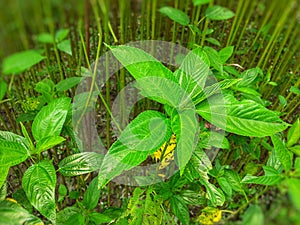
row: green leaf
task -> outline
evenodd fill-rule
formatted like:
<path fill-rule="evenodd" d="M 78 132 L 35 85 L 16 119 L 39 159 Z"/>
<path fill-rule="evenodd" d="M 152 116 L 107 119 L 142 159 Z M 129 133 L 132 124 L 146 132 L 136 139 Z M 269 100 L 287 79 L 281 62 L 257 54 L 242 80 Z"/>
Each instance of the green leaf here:
<path fill-rule="evenodd" d="M 65 40 L 64 40 L 57 44 L 57 48 L 62 51 L 72 56 L 72 52 L 71 43 L 69 39 Z"/>
<path fill-rule="evenodd" d="M 288 171 L 291 169 L 292 165 L 292 158 L 290 154 L 290 153 L 285 145 L 281 139 L 281 138 L 276 135 L 272 135 L 271 138 L 274 148 L 276 155 L 286 171 Z"/>
<path fill-rule="evenodd" d="M 45 57 L 33 50 L 26 50 L 28 51 L 19 52 L 11 55 L 4 59 L 3 62 L 2 69 L 3 67 L 3 73 L 7 75 L 10 74 L 19 74 L 23 72 L 44 59 Z"/>
<path fill-rule="evenodd" d="M 56 176 L 55 169 L 51 161 L 45 160 L 33 165 L 26 170 L 22 179 L 22 186 L 25 192 L 27 197 L 33 206 L 44 216 L 52 222 L 55 223 L 56 219 L 56 207 L 55 198 Z"/>
<path fill-rule="evenodd" d="M 55 40 L 57 43 L 60 42 L 67 37 L 69 33 L 69 29 L 62 29 L 58 30 L 55 34 Z"/>
<path fill-rule="evenodd" d="M 290 91 L 290 92 L 295 94 L 300 95 L 300 89 L 299 88 L 295 86 L 291 86 Z"/>
<path fill-rule="evenodd" d="M 286 129 L 287 125 L 278 117 L 276 113 L 265 108 L 261 105 L 253 101 L 249 100 L 244 100 L 240 101 L 236 100 L 233 96 L 227 95 L 216 95 L 211 97 L 207 100 L 197 105 L 197 113 L 205 119 L 216 126 L 229 132 L 245 136 L 254 136 L 258 137 L 269 136 Z"/>
<path fill-rule="evenodd" d="M 82 202 L 86 207 L 86 208 L 91 210 L 95 208 L 97 206 L 100 196 L 100 191 L 98 188 L 98 177 L 95 177 L 90 183 L 84 194 L 83 202 Z"/>
<path fill-rule="evenodd" d="M 44 223 L 38 218 L 31 214 L 23 208 L 18 204 L 12 202 L 6 201 L 1 201 L 0 204 L 0 216 L 1 214 L 0 220 L 0 224 L 5 225 L 18 225 L 22 224 L 29 225 L 44 225 Z"/>
<path fill-rule="evenodd" d="M 2 100 L 5 95 L 7 89 L 7 85 L 6 82 L 2 81 L 0 81 L 0 102 Z"/>
<path fill-rule="evenodd" d="M 68 207 L 58 212 L 57 217 L 57 225 L 84 225 L 85 223 L 85 218 L 82 213 L 80 209 L 75 207 L 76 206 L 70 206 L 72 207 Z"/>
<path fill-rule="evenodd" d="M 243 225 L 264 225 L 264 216 L 260 206 L 256 205 L 250 205 L 246 211 L 243 216 Z"/>
<path fill-rule="evenodd" d="M 210 132 L 202 133 L 201 136 L 201 146 L 204 148 L 211 149 L 209 148 L 213 147 L 224 149 L 230 149 L 230 145 L 228 140 L 223 134 L 216 132 L 212 131 L 208 131 Z"/>
<path fill-rule="evenodd" d="M 67 194 L 67 189 L 65 185 L 61 184 L 60 184 L 58 189 L 58 193 L 62 196 L 66 196 Z"/>
<path fill-rule="evenodd" d="M 290 147 L 297 143 L 300 138 L 300 122 L 299 117 L 294 123 L 290 129 L 289 129 L 287 137 L 287 147 Z"/>
<path fill-rule="evenodd" d="M 10 167 L 11 166 L 2 166 L 2 164 L 0 164 L 0 187 L 1 189 L 6 180 Z"/>
<path fill-rule="evenodd" d="M 170 202 L 171 208 L 174 214 L 179 220 L 183 225 L 187 225 L 190 224 L 190 217 L 188 208 L 186 204 L 182 198 L 183 197 L 176 195 L 174 195 L 170 198 Z"/>
<path fill-rule="evenodd" d="M 227 62 L 227 61 L 232 55 L 234 50 L 234 46 L 228 46 L 220 50 L 218 54 L 223 64 Z"/>
<path fill-rule="evenodd" d="M 202 5 L 203 4 L 207 4 L 211 2 L 211 0 L 193 0 L 194 7 L 195 6 Z"/>
<path fill-rule="evenodd" d="M 195 110 L 192 108 L 193 109 L 185 110 L 180 112 L 178 122 L 179 124 L 178 129 L 174 130 L 176 137 L 177 143 L 175 151 L 175 158 L 180 170 L 181 174 L 183 173 L 185 167 L 191 158 L 194 151 L 196 147 L 198 136 L 199 128 L 197 118 L 195 114 Z"/>
<path fill-rule="evenodd" d="M 163 114 L 156 111 L 148 110 L 140 114 L 127 126 L 118 139 L 110 148 L 108 152 L 105 156 L 99 172 L 99 186 L 102 187 L 115 177 L 121 174 L 123 170 L 128 170 L 138 165 L 146 159 L 148 155 L 155 151 L 165 142 L 170 138 L 171 134 L 170 121 Z"/>
<path fill-rule="evenodd" d="M 232 18 L 235 14 L 230 10 L 224 7 L 215 5 L 216 6 L 212 6 L 208 7 L 205 13 L 206 17 L 211 20 L 224 20 Z"/>
<path fill-rule="evenodd" d="M 0 131 L 0 139 L 5 140 L 13 142 L 16 142 L 20 144 L 26 149 L 30 148 L 29 147 L 29 144 L 27 140 L 23 137 L 19 135 L 15 134 L 11 132 L 5 131 Z"/>
<path fill-rule="evenodd" d="M 61 81 L 57 84 L 56 85 L 56 90 L 59 92 L 67 91 L 68 90 L 75 86 L 83 80 L 83 78 L 81 77 L 70 77 L 72 78 L 67 78 Z"/>
<path fill-rule="evenodd" d="M 211 37 L 207 37 L 209 38 L 205 38 L 205 42 L 206 41 L 210 43 L 219 47 L 221 47 L 221 43 L 216 39 Z"/>
<path fill-rule="evenodd" d="M 225 197 L 224 193 L 220 189 L 216 187 L 212 184 L 207 181 L 208 180 L 204 180 L 200 182 L 206 187 L 207 194 L 206 196 L 210 201 L 213 206 L 221 206 L 223 205 L 225 201 Z"/>
<path fill-rule="evenodd" d="M 34 148 L 34 146 L 28 133 L 25 127 L 22 123 L 20 123 L 22 132 L 24 136 L 25 137 L 27 142 L 29 146 L 30 151 L 32 151 Z"/>
<path fill-rule="evenodd" d="M 116 47 L 111 47 L 111 51 L 113 54 L 130 73 L 136 80 L 146 77 L 150 77 L 154 76 L 159 77 L 166 78 L 170 80 L 174 80 L 172 72 L 167 68 L 164 65 L 151 55 L 140 49 L 128 46 L 121 45 Z"/>
<path fill-rule="evenodd" d="M 26 160 L 29 155 L 29 153 L 27 149 L 21 144 L 20 143 L 6 140 L 0 139 L 0 165 L 3 167 L 8 167 L 16 165 Z"/>
<path fill-rule="evenodd" d="M 196 96 L 193 100 L 194 100 L 194 104 L 196 105 L 203 101 L 209 97 L 222 92 L 222 90 L 225 90 L 231 87 L 240 81 L 239 79 L 225 79 L 217 83 L 212 84 L 211 86 L 205 87 L 205 89 Z"/>
<path fill-rule="evenodd" d="M 180 10 L 174 8 L 172 7 L 167 6 L 160 8 L 159 11 L 160 12 L 165 15 L 166 15 L 172 20 L 180 24 L 185 26 L 189 25 L 190 21 L 190 20 L 187 14 Z"/>
<path fill-rule="evenodd" d="M 203 48 L 204 52 L 206 53 L 210 61 L 210 65 L 215 69 L 222 73 L 223 73 L 223 63 L 220 57 L 218 52 L 214 49 L 210 47 L 206 46 L 204 47 Z"/>
<path fill-rule="evenodd" d="M 263 166 L 263 167 L 265 174 L 264 176 L 256 177 L 258 176 L 247 175 L 242 179 L 241 183 L 251 184 L 270 185 L 275 185 L 281 182 L 282 179 L 278 171 L 273 168 L 269 166 Z"/>
<path fill-rule="evenodd" d="M 59 136 L 60 134 L 67 115 L 70 104 L 71 99 L 69 98 L 63 97 L 65 98 L 59 98 L 53 101 L 46 106 L 43 107 L 36 116 L 33 122 L 32 127 L 32 133 L 36 141 L 38 141 L 46 137 L 53 136 Z"/>
<path fill-rule="evenodd" d="M 97 212 L 92 212 L 88 215 L 89 221 L 95 222 L 93 223 L 98 224 L 109 223 L 113 220 L 108 216 L 103 214 L 101 214 Z"/>
<path fill-rule="evenodd" d="M 256 68 L 249 69 L 245 71 L 241 74 L 242 78 L 242 80 L 236 85 L 239 87 L 246 87 L 252 85 L 259 74 L 263 73 L 262 72 L 259 68 L 256 67 Z"/>
<path fill-rule="evenodd" d="M 288 188 L 288 192 L 290 199 L 292 202 L 295 208 L 299 211 L 300 211 L 300 188 L 299 190 L 300 184 L 300 180 L 295 178 L 290 178 L 286 180 L 287 186 Z"/>
<path fill-rule="evenodd" d="M 225 169 L 224 172 L 224 176 L 231 186 L 233 190 L 239 192 L 243 192 L 244 189 L 242 183 L 241 185 L 241 180 L 238 173 L 236 171 L 229 169 Z"/>
<path fill-rule="evenodd" d="M 202 49 L 201 48 L 197 48 L 192 51 L 190 51 L 184 59 L 180 67 L 174 74 L 174 75 L 177 79 L 178 80 L 181 87 L 187 94 L 193 98 L 196 94 L 202 91 L 205 85 L 207 77 L 210 71 L 205 61 L 205 56 Z"/>
<path fill-rule="evenodd" d="M 225 194 L 231 198 L 232 194 L 232 187 L 228 180 L 224 177 L 219 177 L 221 178 L 217 178 L 218 183 L 223 191 L 224 191 Z"/>
<path fill-rule="evenodd" d="M 36 37 L 36 40 L 39 42 L 48 44 L 52 44 L 54 43 L 54 39 L 52 35 L 48 33 L 40 33 L 42 34 L 38 34 Z"/>
<path fill-rule="evenodd" d="M 292 147 L 289 147 L 288 149 L 297 155 L 300 156 L 300 145 L 296 145 Z"/>
<path fill-rule="evenodd" d="M 59 164 L 59 172 L 64 176 L 76 176 L 92 172 L 99 170 L 101 163 L 103 159 L 103 155 L 93 152 L 81 152 L 83 153 L 79 153 L 71 155 L 63 159 Z"/>
<path fill-rule="evenodd" d="M 36 152 L 33 153 L 37 154 L 45 150 L 47 150 L 65 141 L 65 138 L 58 136 L 49 136 L 47 137 L 46 137 L 37 141 L 36 148 Z"/>
<path fill-rule="evenodd" d="M 281 95 L 278 95 L 278 98 L 280 103 L 284 108 L 287 104 L 287 101 L 285 97 Z"/>

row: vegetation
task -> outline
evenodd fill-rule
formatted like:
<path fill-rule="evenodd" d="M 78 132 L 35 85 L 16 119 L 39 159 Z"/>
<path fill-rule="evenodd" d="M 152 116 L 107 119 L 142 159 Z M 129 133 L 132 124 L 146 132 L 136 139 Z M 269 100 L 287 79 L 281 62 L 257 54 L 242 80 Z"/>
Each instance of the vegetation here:
<path fill-rule="evenodd" d="M 299 189 L 300 183 L 299 58 L 299 4 L 296 0 L 280 1 L 216 1 L 208 0 L 168 1 L 146 0 L 125 1 L 93 0 L 77 1 L 25 1 L 1 1 L 1 6 L 6 8 L 1 15 L 1 50 L 2 72 L 0 78 L 0 224 L 55 224 L 59 225 L 128 224 L 242 224 L 250 225 L 277 224 L 300 224 L 297 214 L 300 209 Z"/>

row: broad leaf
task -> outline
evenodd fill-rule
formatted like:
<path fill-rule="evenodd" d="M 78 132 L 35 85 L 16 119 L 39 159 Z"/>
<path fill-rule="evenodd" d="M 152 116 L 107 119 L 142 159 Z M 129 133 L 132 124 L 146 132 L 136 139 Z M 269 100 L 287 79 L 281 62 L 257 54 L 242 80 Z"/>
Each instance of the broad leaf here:
<path fill-rule="evenodd" d="M 85 218 L 83 214 L 82 216 L 82 211 L 78 208 L 74 206 L 70 206 L 72 207 L 68 207 L 58 212 L 57 217 L 57 225 L 84 225 L 85 223 Z"/>
<path fill-rule="evenodd" d="M 48 105 L 43 107 L 36 116 L 33 122 L 32 127 L 32 133 L 36 141 L 38 141 L 46 137 L 53 136 L 59 136 L 61 132 L 64 123 L 70 106 L 70 101 L 72 101 L 68 98 L 64 97 L 65 98 L 59 98 L 53 101 Z"/>
<path fill-rule="evenodd" d="M 187 14 L 180 10 L 172 7 L 166 6 L 159 9 L 159 11 L 163 14 L 167 15 L 169 18 L 178 23 L 185 26 L 189 25 L 190 21 L 190 20 Z"/>
<path fill-rule="evenodd" d="M 12 202 L 6 201 L 1 201 L 0 204 L 0 224 L 7 225 L 18 225 L 22 224 L 29 225 L 44 225 L 44 223 L 38 218 L 31 214 L 26 210 L 23 208 L 18 204 Z"/>
<path fill-rule="evenodd" d="M 210 62 L 210 66 L 211 66 L 218 71 L 222 73 L 223 73 L 223 63 L 221 58 L 220 57 L 218 52 L 213 48 L 206 46 L 202 48 L 208 57 Z"/>
<path fill-rule="evenodd" d="M 217 39 L 210 37 L 206 38 L 205 37 L 205 41 L 206 41 L 214 45 L 221 47 L 221 44 Z"/>
<path fill-rule="evenodd" d="M 111 147 L 105 157 L 99 171 L 99 186 L 102 187 L 115 177 L 121 174 L 123 170 L 128 170 L 138 165 L 146 159 L 148 155 L 153 153 L 155 151 L 165 142 L 170 138 L 171 134 L 170 121 L 162 114 L 156 111 L 148 110 L 138 115 L 125 129 L 121 134 L 119 138 Z"/>
<path fill-rule="evenodd" d="M 239 192 L 243 192 L 243 188 L 244 190 L 242 183 L 241 185 L 241 180 L 238 173 L 236 171 L 228 169 L 225 169 L 224 172 L 224 176 L 231 186 L 233 190 Z"/>
<path fill-rule="evenodd" d="M 110 223 L 113 219 L 112 220 L 109 216 L 102 214 L 99 213 L 94 211 L 94 212 L 89 213 L 88 217 L 89 221 L 91 221 L 95 223 L 95 224 L 99 224 Z"/>
<path fill-rule="evenodd" d="M 52 222 L 55 223 L 56 219 L 56 207 L 55 198 L 56 176 L 55 169 L 51 161 L 45 160 L 33 165 L 26 170 L 22 179 L 22 186 L 25 192 L 27 197 L 32 205 L 44 216 Z"/>
<path fill-rule="evenodd" d="M 28 51 L 19 52 L 9 56 L 8 57 L 4 59 L 2 67 L 3 69 L 3 73 L 6 74 L 18 74 L 23 72 L 29 68 L 43 60 L 45 57 L 33 50 L 26 50 Z"/>
<path fill-rule="evenodd" d="M 265 174 L 266 175 L 258 177 L 250 175 L 246 175 L 241 182 L 244 183 L 249 184 L 253 184 L 270 185 L 274 185 L 279 183 L 280 181 L 281 183 L 282 178 L 277 170 L 269 166 L 265 166 L 263 167 Z"/>
<path fill-rule="evenodd" d="M 217 179 L 218 183 L 225 194 L 231 198 L 232 194 L 232 187 L 228 180 L 224 177 L 221 177 Z"/>
<path fill-rule="evenodd" d="M 188 208 L 185 202 L 182 198 L 181 196 L 175 195 L 171 197 L 169 201 L 170 201 L 171 208 L 174 214 L 179 220 L 183 225 L 187 225 L 190 224 L 190 217 Z"/>
<path fill-rule="evenodd" d="M 279 118 L 276 113 L 265 108 L 261 105 L 255 102 L 250 100 L 246 100 L 238 101 L 233 97 L 228 95 L 224 96 L 219 95 L 215 95 L 208 99 L 208 101 L 205 101 L 197 105 L 197 113 L 205 119 L 216 126 L 229 132 L 245 136 L 254 136 L 258 137 L 269 136 L 286 129 L 287 125 L 281 120 Z"/>
<path fill-rule="evenodd" d="M 237 85 L 237 87 L 245 87 L 249 86 L 254 83 L 254 82 L 257 78 L 258 75 L 262 73 L 262 71 L 258 68 L 251 68 L 253 69 L 249 69 L 245 71 L 241 74 L 242 78 L 242 79 Z"/>
<path fill-rule="evenodd" d="M 68 90 L 80 83 L 82 81 L 83 77 L 70 77 L 72 78 L 67 78 L 63 80 L 56 84 L 56 90 L 59 92 L 67 91 Z"/>
<path fill-rule="evenodd" d="M 201 135 L 201 144 L 202 148 L 206 148 L 209 149 L 212 147 L 214 147 L 224 149 L 230 149 L 229 141 L 228 140 L 224 135 L 224 134 L 212 131 L 208 131 L 210 132 L 202 132 Z"/>
<path fill-rule="evenodd" d="M 26 139 L 26 138 L 23 137 L 19 135 L 15 134 L 11 132 L 5 131 L 0 131 L 0 141 L 1 139 L 13 142 L 16 142 L 20 144 L 26 149 L 30 148 L 29 147 L 29 144 Z"/>
<path fill-rule="evenodd" d="M 171 80 L 175 80 L 171 71 L 155 58 L 149 54 L 142 50 L 137 48 L 122 45 L 115 47 L 111 47 L 111 51 L 113 54 L 130 73 L 136 80 L 146 77 L 150 77 L 154 76 L 164 78 Z"/>
<path fill-rule="evenodd" d="M 203 59 L 203 54 L 202 56 L 203 51 L 201 48 L 197 48 L 192 51 L 190 51 L 184 59 L 180 67 L 173 75 L 177 78 L 180 85 L 183 90 L 187 92 L 188 95 L 192 98 L 194 97 L 196 93 L 198 93 L 202 91 L 205 85 L 207 77 L 210 71 L 209 68 Z"/>
<path fill-rule="evenodd" d="M 36 148 L 36 152 L 33 152 L 36 154 L 41 152 L 45 150 L 47 150 L 61 143 L 66 140 L 62 137 L 58 136 L 49 136 L 37 141 Z"/>
<path fill-rule="evenodd" d="M 216 6 L 212 6 L 208 7 L 205 13 L 206 17 L 210 19 L 211 20 L 224 20 L 232 18 L 235 14 L 230 10 L 224 7 L 215 5 Z"/>
<path fill-rule="evenodd" d="M 257 205 L 250 205 L 246 211 L 243 216 L 243 224 L 246 225 L 264 225 L 264 216 L 261 207 Z"/>
<path fill-rule="evenodd" d="M 71 155 L 63 159 L 59 164 L 59 171 L 62 175 L 67 176 L 76 176 L 92 172 L 99 170 L 101 163 L 103 159 L 103 155 L 93 152 L 81 152 L 83 153 L 79 153 Z"/>
<path fill-rule="evenodd" d="M 26 160 L 29 155 L 29 151 L 21 144 L 20 143 L 6 140 L 0 139 L 0 165 L 4 167 L 7 167 L 16 165 Z"/>
<path fill-rule="evenodd" d="M 272 135 L 271 138 L 272 142 L 274 146 L 274 149 L 276 153 L 276 155 L 286 171 L 288 171 L 291 169 L 292 165 L 292 157 L 290 154 L 290 153 L 285 145 L 281 139 L 278 135 Z"/>
<path fill-rule="evenodd" d="M 95 208 L 97 206 L 100 196 L 100 191 L 98 188 L 98 177 L 95 177 L 90 183 L 84 194 L 83 202 L 82 202 L 85 206 L 86 208 L 91 210 Z"/>

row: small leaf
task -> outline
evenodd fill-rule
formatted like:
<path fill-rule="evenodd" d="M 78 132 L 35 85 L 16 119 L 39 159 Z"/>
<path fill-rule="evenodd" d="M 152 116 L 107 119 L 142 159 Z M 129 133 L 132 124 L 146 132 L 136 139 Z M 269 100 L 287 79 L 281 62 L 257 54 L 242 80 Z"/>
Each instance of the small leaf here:
<path fill-rule="evenodd" d="M 185 26 L 189 25 L 190 21 L 190 20 L 187 14 L 180 10 L 176 9 L 172 7 L 165 6 L 165 7 L 160 8 L 159 11 L 160 12 L 163 14 L 167 15 L 169 18 L 178 23 Z"/>
<path fill-rule="evenodd" d="M 205 38 L 205 42 L 206 41 L 210 43 L 219 47 L 221 47 L 221 43 L 216 39 L 211 37 L 207 38 Z"/>
<path fill-rule="evenodd" d="M 57 43 L 60 42 L 67 37 L 69 33 L 69 29 L 62 29 L 58 30 L 55 34 L 55 40 Z"/>
<path fill-rule="evenodd" d="M 36 148 L 36 152 L 33 153 L 37 154 L 45 150 L 47 150 L 61 143 L 66 140 L 62 137 L 58 136 L 49 136 L 37 141 Z"/>
<path fill-rule="evenodd" d="M 45 160 L 33 165 L 26 170 L 22 179 L 22 186 L 29 200 L 34 207 L 44 216 L 52 222 L 55 223 L 56 219 L 56 207 L 55 198 L 56 176 L 55 169 L 51 161 Z"/>
<path fill-rule="evenodd" d="M 280 103 L 284 108 L 287 104 L 287 101 L 285 97 L 281 95 L 278 95 L 278 98 Z"/>
<path fill-rule="evenodd" d="M 256 79 L 258 75 L 262 73 L 262 71 L 258 68 L 257 67 L 255 68 L 249 69 L 245 71 L 241 74 L 242 78 L 242 80 L 236 85 L 239 87 L 246 87 L 252 85 Z"/>
<path fill-rule="evenodd" d="M 54 39 L 52 35 L 48 33 L 40 33 L 42 34 L 38 34 L 36 37 L 36 40 L 39 42 L 48 44 L 52 44 L 54 43 Z"/>
<path fill-rule="evenodd" d="M 232 189 L 231 185 L 228 180 L 224 177 L 221 177 L 217 179 L 218 183 L 225 194 L 231 198 L 232 194 Z"/>
<path fill-rule="evenodd" d="M 109 216 L 102 214 L 101 214 L 97 212 L 92 212 L 88 215 L 89 221 L 95 222 L 93 223 L 97 224 L 110 223 L 113 219 L 112 220 Z"/>
<path fill-rule="evenodd" d="M 6 82 L 2 81 L 0 81 L 0 102 L 2 100 L 6 93 L 7 87 L 7 86 Z"/>
<path fill-rule="evenodd" d="M 98 188 L 98 177 L 95 177 L 90 183 L 84 194 L 83 201 L 82 200 L 83 206 L 84 204 L 86 208 L 91 210 L 95 208 L 97 206 L 100 196 L 100 191 Z"/>
<path fill-rule="evenodd" d="M 81 210 L 80 209 L 75 207 L 76 206 L 70 206 L 72 207 L 68 207 L 58 212 L 57 217 L 57 225 L 84 225 L 85 223 L 85 218 L 82 214 Z"/>
<path fill-rule="evenodd" d="M 292 165 L 292 158 L 290 154 L 290 153 L 287 148 L 283 142 L 283 140 L 276 135 L 272 135 L 271 138 L 272 142 L 274 146 L 274 149 L 276 153 L 276 155 L 286 171 L 288 171 L 291 169 Z"/>
<path fill-rule="evenodd" d="M 224 20 L 232 18 L 235 14 L 230 10 L 226 8 L 221 6 L 215 6 L 217 5 L 208 7 L 205 13 L 207 18 L 209 18 L 211 20 Z"/>
<path fill-rule="evenodd" d="M 213 48 L 206 46 L 203 49 L 204 51 L 207 55 L 209 59 L 210 63 L 211 66 L 215 69 L 222 73 L 223 73 L 223 63 L 220 57 L 218 52 Z"/>
<path fill-rule="evenodd" d="M 59 92 L 67 91 L 68 90 L 75 86 L 82 81 L 83 78 L 81 77 L 70 77 L 72 78 L 67 78 L 61 81 L 57 84 L 56 85 L 56 90 Z"/>
<path fill-rule="evenodd" d="M 290 92 L 295 94 L 300 95 L 300 89 L 299 88 L 295 86 L 291 86 L 290 91 Z"/>
<path fill-rule="evenodd" d="M 57 44 L 57 48 L 62 51 L 72 56 L 72 52 L 71 43 L 69 39 L 65 40 L 64 40 Z"/>
<path fill-rule="evenodd" d="M 294 123 L 290 129 L 289 129 L 287 137 L 287 147 L 291 147 L 292 146 L 298 142 L 300 138 L 300 122 L 299 117 Z"/>
<path fill-rule="evenodd" d="M 65 185 L 61 184 L 60 184 L 58 189 L 58 193 L 62 196 L 66 196 L 67 194 L 67 189 Z"/>
<path fill-rule="evenodd" d="M 19 74 L 23 72 L 44 59 L 45 57 L 33 50 L 26 50 L 28 51 L 19 52 L 11 55 L 4 59 L 3 62 L 2 69 L 3 67 L 3 73 L 7 75 L 10 74 Z"/>
<path fill-rule="evenodd" d="M 211 0 L 193 0 L 194 7 L 195 6 L 202 5 L 203 4 L 207 4 L 211 2 Z"/>
<path fill-rule="evenodd" d="M 210 183 L 206 180 L 205 179 L 202 183 L 206 188 L 207 196 L 206 196 L 214 206 L 221 206 L 223 205 L 225 201 L 225 197 L 224 193 L 220 189 L 216 187 L 212 184 Z"/>
<path fill-rule="evenodd" d="M 260 206 L 256 205 L 250 205 L 246 211 L 243 216 L 243 225 L 264 225 L 264 216 Z"/>
<path fill-rule="evenodd" d="M 170 200 L 171 208 L 174 214 L 179 220 L 183 225 L 189 225 L 190 223 L 190 217 L 188 208 L 186 204 L 182 198 L 181 196 L 175 195 L 173 196 L 172 196 Z"/>
<path fill-rule="evenodd" d="M 63 159 L 59 164 L 59 171 L 62 175 L 67 176 L 76 176 L 96 171 L 100 168 L 102 160 L 103 160 L 103 155 L 93 152 L 81 152 L 83 153 L 79 153 L 71 155 Z"/>
<path fill-rule="evenodd" d="M 32 133 L 36 141 L 38 141 L 46 137 L 53 136 L 59 136 L 66 118 L 70 104 L 71 99 L 69 98 L 63 97 L 65 98 L 59 98 L 53 101 L 48 105 L 43 107 L 36 116 L 33 122 L 32 127 Z"/>
<path fill-rule="evenodd" d="M 203 148 L 207 148 L 208 149 L 212 147 L 212 146 L 217 148 L 226 149 L 230 149 L 230 147 L 228 139 L 222 134 L 217 132 L 212 131 L 208 131 L 210 132 L 200 134 L 202 136 L 201 140 L 201 144 Z"/>
<path fill-rule="evenodd" d="M 228 46 L 224 48 L 219 51 L 219 53 L 218 53 L 221 60 L 223 64 L 227 62 L 228 60 L 232 55 L 234 50 L 234 46 Z"/>

